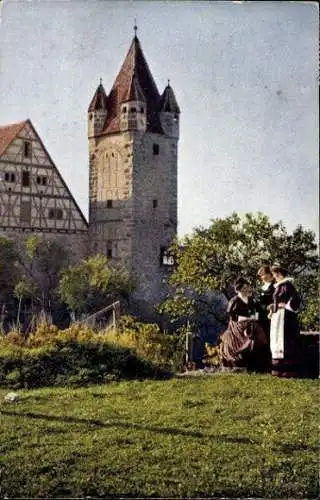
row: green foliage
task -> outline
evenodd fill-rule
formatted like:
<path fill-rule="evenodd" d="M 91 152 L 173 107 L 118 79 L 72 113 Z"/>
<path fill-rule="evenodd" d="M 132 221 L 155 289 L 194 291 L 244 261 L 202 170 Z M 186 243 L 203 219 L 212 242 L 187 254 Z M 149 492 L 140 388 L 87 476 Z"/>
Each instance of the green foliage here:
<path fill-rule="evenodd" d="M 131 316 L 121 316 L 120 323 L 117 332 L 111 332 L 107 334 L 108 340 L 113 342 L 118 345 L 134 349 L 138 355 L 166 369 L 174 371 L 182 371 L 184 365 L 185 345 L 185 336 L 182 330 L 172 333 L 162 332 L 157 324 L 140 322 Z"/>
<path fill-rule="evenodd" d="M 84 260 L 79 264 L 74 266 L 70 266 L 62 271 L 59 286 L 59 294 L 60 298 L 71 310 L 77 314 L 94 312 L 104 307 L 114 301 L 120 298 L 127 299 L 132 289 L 132 284 L 129 279 L 127 274 L 124 270 L 111 268 L 108 264 L 107 258 L 102 255 L 97 255 Z"/>
<path fill-rule="evenodd" d="M 274 224 L 269 221 L 268 217 L 260 213 L 256 214 L 246 214 L 242 219 L 235 213 L 224 219 L 213 219 L 210 226 L 206 229 L 201 227 L 194 230 L 192 234 L 173 244 L 171 251 L 175 257 L 176 267 L 169 280 L 174 289 L 174 295 L 167 298 L 161 306 L 160 311 L 170 315 L 174 320 L 182 316 L 195 323 L 202 313 L 210 314 L 220 322 L 225 322 L 225 303 L 222 299 L 221 294 L 228 296 L 231 285 L 239 275 L 244 275 L 255 284 L 257 280 L 256 274 L 259 267 L 265 264 L 271 264 L 277 261 L 288 268 L 290 274 L 295 278 L 299 278 L 301 283 L 307 278 L 315 281 L 319 263 L 314 233 L 298 226 L 292 234 L 288 234 L 281 221 Z M 313 291 L 305 287 L 306 302 L 315 295 Z"/>
<path fill-rule="evenodd" d="M 320 331 L 320 322 L 319 315 L 320 307 L 319 298 L 316 296 L 312 296 L 308 298 L 306 305 L 304 309 L 300 315 L 300 321 L 301 329 L 305 331 Z"/>
<path fill-rule="evenodd" d="M 177 378 L 164 381 L 124 381 L 79 388 L 69 387 L 19 391 L 20 399 L 14 403 L 3 402 L 8 389 L 0 390 L 1 411 L 0 442 L 1 498 L 119 498 L 253 498 L 302 499 L 319 497 L 319 483 L 318 380 L 285 380 L 272 377 L 232 374 L 220 374 L 209 377 Z M 77 374 L 81 378 L 91 377 L 91 373 L 82 368 Z"/>
<path fill-rule="evenodd" d="M 168 372 L 137 355 L 135 351 L 110 343 L 106 335 L 98 334 L 88 328 L 82 328 L 78 325 L 74 325 L 67 330 L 59 331 L 55 326 L 42 323 L 33 334 L 27 337 L 14 332 L 0 338 L 0 380 L 2 385 L 14 388 L 25 388 L 66 385 L 81 385 L 97 383 L 104 383 L 114 379 L 151 378 L 161 378 L 169 376 Z"/>
<path fill-rule="evenodd" d="M 221 344 L 216 345 L 208 344 L 210 343 L 205 343 L 205 353 L 203 361 L 206 366 L 208 367 L 212 367 L 217 368 L 221 366 L 221 358 L 222 360 L 221 353 Z"/>
<path fill-rule="evenodd" d="M 21 273 L 19 265 L 19 256 L 17 247 L 15 243 L 7 238 L 0 236 L 0 305 L 4 302 L 6 302 L 12 297 L 14 288 L 19 280 Z"/>
<path fill-rule="evenodd" d="M 63 246 L 54 239 L 44 239 L 37 235 L 30 235 L 26 240 L 24 249 L 22 249 L 21 261 L 24 268 L 24 278 L 18 285 L 15 291 L 16 296 L 23 298 L 31 298 L 41 304 L 41 308 L 46 311 L 50 311 L 51 307 L 57 300 L 56 294 L 62 269 L 68 265 L 71 257 L 71 253 L 69 249 Z"/>

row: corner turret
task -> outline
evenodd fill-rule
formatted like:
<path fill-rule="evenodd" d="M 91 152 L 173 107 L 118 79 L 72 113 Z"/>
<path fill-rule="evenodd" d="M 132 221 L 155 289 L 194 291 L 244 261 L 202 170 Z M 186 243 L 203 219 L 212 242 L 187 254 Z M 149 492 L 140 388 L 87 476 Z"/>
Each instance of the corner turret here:
<path fill-rule="evenodd" d="M 168 84 L 165 89 L 160 99 L 160 119 L 162 128 L 165 134 L 166 135 L 173 138 L 179 139 L 179 121 L 180 109 L 178 105 L 172 88 L 168 80 Z"/>
<path fill-rule="evenodd" d="M 102 84 L 102 80 L 100 78 L 100 83 L 93 97 L 88 109 L 88 138 L 95 137 L 100 134 L 103 129 L 107 116 L 107 109 L 108 99 Z"/>

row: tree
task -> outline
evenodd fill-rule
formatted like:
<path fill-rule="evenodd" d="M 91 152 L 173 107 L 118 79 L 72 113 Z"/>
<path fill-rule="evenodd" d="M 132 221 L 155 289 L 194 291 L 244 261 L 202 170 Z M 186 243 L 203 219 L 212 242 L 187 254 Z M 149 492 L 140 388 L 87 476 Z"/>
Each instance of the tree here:
<path fill-rule="evenodd" d="M 57 289 L 59 282 L 61 270 L 69 264 L 71 255 L 69 250 L 55 240 L 44 239 L 37 235 L 31 235 L 26 239 L 24 247 L 21 250 L 20 260 L 24 270 L 23 277 L 16 290 L 16 294 L 20 299 L 29 298 L 40 305 L 41 309 L 50 313 L 57 300 Z"/>
<path fill-rule="evenodd" d="M 4 237 L 0 237 L 0 303 L 4 302 L 12 297 L 14 288 L 18 280 L 19 280 L 21 271 L 19 265 L 19 259 L 18 250 L 16 245 L 13 241 L 9 239 Z"/>
<path fill-rule="evenodd" d="M 21 277 L 21 270 L 19 262 L 19 258 L 18 249 L 14 241 L 4 237 L 0 237 L 0 330 L 4 329 L 4 323 L 7 322 L 11 323 L 11 322 L 15 321 L 16 302 L 14 298 L 14 289 Z"/>
<path fill-rule="evenodd" d="M 294 277 L 306 303 L 314 296 L 315 284 L 317 280 L 317 271 L 319 262 L 314 233 L 299 226 L 289 235 L 281 222 L 271 223 L 268 217 L 260 213 L 255 215 L 248 213 L 242 218 L 235 213 L 224 219 L 213 219 L 209 228 L 198 227 L 190 236 L 174 243 L 171 249 L 176 265 L 169 281 L 174 290 L 173 295 L 167 298 L 161 306 L 159 311 L 169 314 L 173 320 L 182 316 L 196 323 L 200 314 L 204 311 L 213 316 L 220 322 L 226 321 L 225 308 L 226 300 L 232 295 L 232 284 L 239 275 L 244 275 L 255 285 L 257 269 L 262 265 L 278 262 L 287 267 L 290 274 Z"/>
<path fill-rule="evenodd" d="M 106 257 L 102 255 L 97 255 L 84 260 L 79 264 L 74 266 L 70 266 L 62 271 L 58 289 L 59 297 L 77 317 L 78 315 L 93 313 L 119 299 L 128 300 L 129 296 L 133 289 L 133 286 L 126 272 L 120 269 L 114 269 L 109 265 Z"/>

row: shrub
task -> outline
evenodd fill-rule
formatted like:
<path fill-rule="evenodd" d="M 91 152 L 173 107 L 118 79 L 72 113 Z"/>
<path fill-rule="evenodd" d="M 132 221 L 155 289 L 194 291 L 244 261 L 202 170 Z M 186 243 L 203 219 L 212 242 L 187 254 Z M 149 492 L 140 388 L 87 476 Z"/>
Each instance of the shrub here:
<path fill-rule="evenodd" d="M 117 345 L 133 349 L 142 357 L 166 369 L 174 371 L 178 371 L 183 368 L 184 360 L 184 332 L 179 330 L 175 333 L 162 332 L 157 324 L 140 322 L 131 316 L 123 316 L 120 321 L 117 333 L 113 331 L 106 334 L 107 340 Z"/>
<path fill-rule="evenodd" d="M 213 345 L 208 343 L 205 343 L 205 355 L 203 361 L 204 364 L 209 367 L 213 368 L 217 368 L 222 365 L 221 364 L 221 343 L 217 345 Z"/>
<path fill-rule="evenodd" d="M 134 351 L 126 347 L 110 343 L 105 335 L 98 334 L 86 327 L 75 325 L 63 331 L 59 331 L 56 327 L 41 325 L 28 338 L 16 333 L 0 338 L 0 383 L 5 386 L 17 388 L 22 387 L 28 388 L 55 385 L 86 385 L 92 383 L 103 383 L 113 380 L 139 378 L 161 378 L 169 376 L 169 373 L 158 366 L 140 356 Z"/>

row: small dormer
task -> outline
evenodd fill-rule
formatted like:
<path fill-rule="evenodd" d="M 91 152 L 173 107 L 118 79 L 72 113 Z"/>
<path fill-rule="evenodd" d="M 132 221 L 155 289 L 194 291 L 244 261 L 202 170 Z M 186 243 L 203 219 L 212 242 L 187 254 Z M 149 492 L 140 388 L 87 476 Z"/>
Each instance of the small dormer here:
<path fill-rule="evenodd" d="M 146 100 L 142 90 L 137 79 L 135 75 L 133 75 L 129 91 L 125 99 L 120 106 L 120 131 L 130 130 L 134 130 L 145 131 L 147 124 L 147 111 Z"/>
<path fill-rule="evenodd" d="M 108 99 L 101 81 L 100 79 L 100 83 L 97 89 L 89 106 L 88 111 L 88 137 L 94 137 L 100 134 L 104 126 L 107 116 L 107 109 Z"/>
<path fill-rule="evenodd" d="M 163 130 L 165 135 L 178 139 L 179 135 L 180 109 L 177 103 L 173 90 L 168 81 L 168 84 L 165 89 L 161 97 L 160 102 L 160 119 Z"/>

